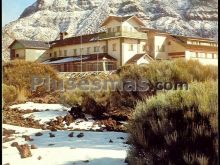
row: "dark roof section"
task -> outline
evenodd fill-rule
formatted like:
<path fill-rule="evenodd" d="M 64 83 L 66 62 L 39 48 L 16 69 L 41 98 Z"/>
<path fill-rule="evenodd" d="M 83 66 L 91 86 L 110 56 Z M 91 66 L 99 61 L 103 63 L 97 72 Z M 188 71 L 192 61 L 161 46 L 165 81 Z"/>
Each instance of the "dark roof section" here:
<path fill-rule="evenodd" d="M 85 35 L 80 36 L 76 36 L 68 38 L 62 40 L 58 40 L 50 42 L 52 48 L 53 47 L 58 47 L 60 46 L 71 45 L 85 43 L 94 42 L 98 40 L 99 38 L 99 34 L 106 33 L 104 32 L 100 33 L 97 33 Z"/>
<path fill-rule="evenodd" d="M 149 59 L 149 61 L 153 60 L 153 58 L 152 58 L 148 55 L 145 53 L 139 53 L 141 54 L 137 54 L 135 55 L 126 62 L 128 64 L 136 63 L 137 61 L 138 60 L 142 57 L 144 56 Z"/>
<path fill-rule="evenodd" d="M 49 47 L 49 43 L 42 41 L 25 40 L 16 40 L 8 47 L 11 48 L 14 44 L 14 43 L 18 42 L 22 44 L 25 48 L 42 49 L 49 49 L 50 45 Z"/>
<path fill-rule="evenodd" d="M 104 56 L 106 59 L 104 60 L 114 62 L 118 61 L 113 57 L 109 55 L 106 53 L 101 53 L 99 54 L 94 54 L 86 55 L 82 55 L 82 62 L 87 62 L 98 61 L 96 60 L 101 61 L 103 61 Z M 72 62 L 73 63 L 81 62 L 81 56 L 71 56 L 69 57 L 64 57 L 52 58 L 43 62 L 43 63 L 48 64 L 60 64 Z"/>
<path fill-rule="evenodd" d="M 200 40 L 212 42 L 217 42 L 215 40 L 207 38 L 197 37 L 187 36 L 175 35 L 171 35 L 171 36 L 176 38 L 177 39 L 178 39 L 183 42 L 186 42 L 188 39 L 193 40 Z"/>

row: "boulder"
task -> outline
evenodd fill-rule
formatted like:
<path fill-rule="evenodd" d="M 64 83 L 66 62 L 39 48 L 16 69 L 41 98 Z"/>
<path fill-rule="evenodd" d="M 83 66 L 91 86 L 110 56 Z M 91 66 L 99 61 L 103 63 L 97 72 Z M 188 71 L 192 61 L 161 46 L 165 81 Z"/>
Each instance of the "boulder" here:
<path fill-rule="evenodd" d="M 44 135 L 40 132 L 39 132 L 34 135 L 36 136 L 40 136 Z"/>
<path fill-rule="evenodd" d="M 18 145 L 17 148 L 21 156 L 21 158 L 25 158 L 33 156 L 32 155 L 28 144 L 23 144 L 25 145 Z"/>

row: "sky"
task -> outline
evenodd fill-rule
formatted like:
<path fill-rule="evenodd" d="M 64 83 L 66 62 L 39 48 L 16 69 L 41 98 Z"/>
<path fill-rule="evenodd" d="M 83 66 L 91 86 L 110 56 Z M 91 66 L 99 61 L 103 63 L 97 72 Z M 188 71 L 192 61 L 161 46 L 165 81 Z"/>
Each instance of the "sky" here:
<path fill-rule="evenodd" d="M 26 7 L 27 7 L 33 4 L 36 0 L 2 0 L 2 26 L 4 26 L 6 24 L 19 18 L 19 17 Z"/>

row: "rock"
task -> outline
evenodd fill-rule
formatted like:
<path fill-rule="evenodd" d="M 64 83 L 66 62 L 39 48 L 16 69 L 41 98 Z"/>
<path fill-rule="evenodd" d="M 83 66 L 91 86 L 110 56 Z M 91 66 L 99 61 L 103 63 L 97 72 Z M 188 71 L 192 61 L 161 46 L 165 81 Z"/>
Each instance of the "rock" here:
<path fill-rule="evenodd" d="M 40 156 L 36 159 L 41 160 L 43 158 Z"/>
<path fill-rule="evenodd" d="M 22 135 L 22 138 L 24 138 L 26 142 L 27 141 L 33 141 L 33 140 L 30 136 L 26 135 Z"/>
<path fill-rule="evenodd" d="M 55 137 L 55 134 L 51 133 L 49 133 L 50 138 Z"/>
<path fill-rule="evenodd" d="M 14 142 L 10 145 L 13 147 L 17 147 L 18 146 L 18 142 Z"/>
<path fill-rule="evenodd" d="M 98 119 L 100 119 L 103 115 L 104 112 L 106 112 L 106 107 L 102 105 L 97 103 L 92 97 L 86 95 L 83 99 L 82 104 L 82 110 L 87 114 L 89 114 Z"/>
<path fill-rule="evenodd" d="M 57 130 L 54 125 L 50 130 L 54 132 L 58 131 Z"/>
<path fill-rule="evenodd" d="M 79 138 L 83 137 L 85 135 L 82 133 L 80 133 L 76 136 Z"/>
<path fill-rule="evenodd" d="M 12 135 L 13 133 L 14 135 L 16 131 L 15 130 L 11 130 L 3 128 L 3 136 L 8 136 L 8 137 Z"/>
<path fill-rule="evenodd" d="M 34 135 L 36 136 L 40 136 L 44 135 L 40 132 L 39 132 Z"/>
<path fill-rule="evenodd" d="M 38 147 L 36 145 L 32 144 L 31 147 L 31 149 L 37 149 Z"/>
<path fill-rule="evenodd" d="M 23 144 L 25 145 L 18 145 L 17 148 L 21 156 L 21 158 L 25 158 L 33 156 L 32 155 L 29 147 L 28 144 Z"/>
<path fill-rule="evenodd" d="M 48 144 L 48 146 L 52 146 L 56 144 Z"/>
<path fill-rule="evenodd" d="M 86 163 L 89 163 L 91 161 L 88 160 L 86 160 L 82 162 Z"/>
<path fill-rule="evenodd" d="M 122 139 L 123 141 L 124 137 L 119 137 L 116 139 Z"/>
<path fill-rule="evenodd" d="M 109 143 L 113 143 L 113 142 L 110 138 Z"/>
<path fill-rule="evenodd" d="M 74 137 L 74 132 L 72 132 L 67 136 L 70 137 Z"/>
<path fill-rule="evenodd" d="M 85 118 L 85 116 L 83 112 L 82 113 L 82 109 L 81 106 L 77 104 L 78 105 L 73 106 L 69 112 L 75 119 L 81 118 Z"/>
<path fill-rule="evenodd" d="M 64 120 L 66 123 L 68 127 L 74 120 L 74 119 L 72 115 L 69 114 L 64 117 Z"/>
<path fill-rule="evenodd" d="M 3 143 L 9 142 L 15 140 L 15 138 L 4 137 L 3 139 Z"/>
<path fill-rule="evenodd" d="M 124 161 L 124 163 L 129 163 L 128 158 L 127 156 Z"/>

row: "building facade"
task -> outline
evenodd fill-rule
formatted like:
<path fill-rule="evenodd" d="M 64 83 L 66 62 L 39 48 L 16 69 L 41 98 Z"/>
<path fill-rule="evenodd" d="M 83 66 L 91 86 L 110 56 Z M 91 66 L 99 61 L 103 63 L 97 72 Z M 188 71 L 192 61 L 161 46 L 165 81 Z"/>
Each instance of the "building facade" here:
<path fill-rule="evenodd" d="M 16 53 L 19 57 L 29 61 L 38 61 L 52 65 L 58 70 L 62 72 L 75 72 L 98 71 L 113 70 L 128 63 L 142 64 L 151 62 L 153 60 L 158 60 L 180 58 L 199 60 L 203 64 L 218 65 L 218 43 L 212 40 L 207 39 L 173 35 L 168 33 L 166 33 L 153 29 L 146 28 L 143 22 L 138 17 L 134 16 L 118 17 L 120 16 L 110 16 L 102 23 L 101 27 L 106 29 L 106 32 L 90 34 L 81 36 L 69 37 L 67 33 L 60 33 L 60 38 L 57 40 L 42 44 L 34 47 L 37 49 L 30 48 L 27 43 L 31 45 L 35 43 L 35 41 L 26 41 L 26 46 L 18 41 L 14 41 L 10 46 L 11 54 L 11 59 L 17 59 Z M 42 45 L 44 45 L 44 49 L 42 49 Z"/>

